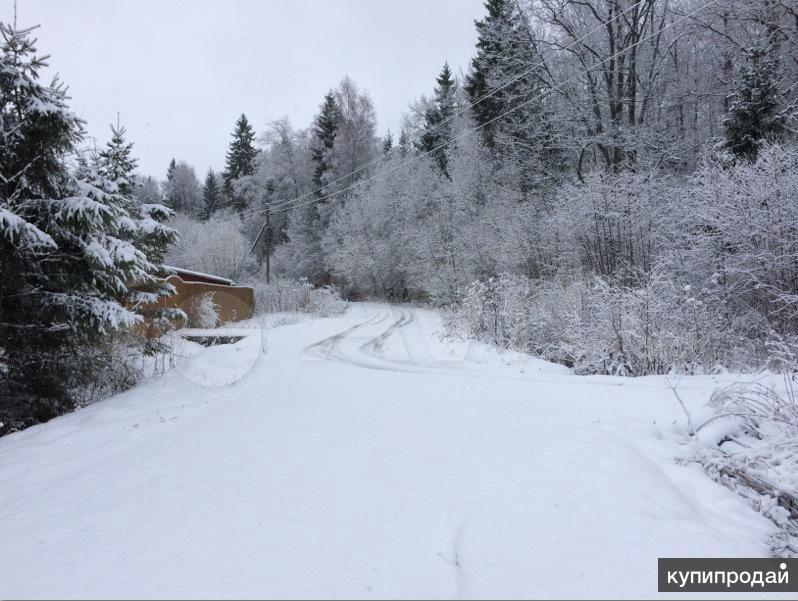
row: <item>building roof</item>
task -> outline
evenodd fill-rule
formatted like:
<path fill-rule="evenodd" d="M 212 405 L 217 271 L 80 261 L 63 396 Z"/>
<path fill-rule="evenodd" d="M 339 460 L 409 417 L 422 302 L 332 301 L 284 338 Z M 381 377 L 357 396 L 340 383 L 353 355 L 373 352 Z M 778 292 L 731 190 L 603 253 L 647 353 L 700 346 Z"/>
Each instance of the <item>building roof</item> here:
<path fill-rule="evenodd" d="M 201 282 L 220 285 L 235 286 L 235 282 L 232 280 L 218 276 L 203 273 L 172 266 L 164 265 L 166 269 L 172 272 L 179 277 L 185 282 Z"/>

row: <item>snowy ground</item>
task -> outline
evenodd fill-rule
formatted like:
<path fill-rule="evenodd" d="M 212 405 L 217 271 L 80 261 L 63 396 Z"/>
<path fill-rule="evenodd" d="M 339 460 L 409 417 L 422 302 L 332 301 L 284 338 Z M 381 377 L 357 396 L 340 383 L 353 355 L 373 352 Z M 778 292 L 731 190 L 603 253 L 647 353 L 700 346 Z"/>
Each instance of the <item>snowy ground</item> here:
<path fill-rule="evenodd" d="M 0 439 L 0 597 L 192 597 L 395 597 L 656 597 L 657 557 L 764 556 L 774 527 L 732 492 L 712 482 L 696 467 L 679 466 L 673 459 L 690 454 L 683 444 L 684 418 L 663 378 L 577 377 L 564 368 L 513 354 L 502 355 L 481 345 L 439 341 L 440 318 L 430 310 L 358 304 L 341 317 L 297 322 L 262 331 L 252 322 L 238 332 L 246 337 L 236 344 L 206 349 L 188 342 L 184 365 L 133 390 L 46 424 Z M 713 377 L 683 378 L 679 390 L 691 407 L 700 408 L 716 385 Z"/>

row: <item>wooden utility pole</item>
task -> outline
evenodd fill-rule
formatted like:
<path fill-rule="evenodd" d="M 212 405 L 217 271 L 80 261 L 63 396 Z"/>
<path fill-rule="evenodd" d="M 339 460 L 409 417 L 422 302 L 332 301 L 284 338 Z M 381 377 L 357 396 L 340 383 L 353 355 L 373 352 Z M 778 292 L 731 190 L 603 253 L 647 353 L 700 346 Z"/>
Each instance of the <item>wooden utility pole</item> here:
<path fill-rule="evenodd" d="M 272 251 L 272 235 L 270 215 L 270 203 L 268 203 L 266 209 L 266 221 L 265 225 L 267 232 L 267 237 L 266 242 L 267 246 L 266 255 L 266 283 L 270 285 L 270 259 Z"/>
<path fill-rule="evenodd" d="M 250 255 L 254 252 L 262 236 L 266 231 L 266 243 L 267 247 L 266 252 L 266 283 L 269 284 L 271 275 L 270 259 L 272 251 L 272 237 L 270 207 L 270 202 L 267 202 L 265 208 L 266 219 L 264 224 L 260 230 L 250 250 Z"/>

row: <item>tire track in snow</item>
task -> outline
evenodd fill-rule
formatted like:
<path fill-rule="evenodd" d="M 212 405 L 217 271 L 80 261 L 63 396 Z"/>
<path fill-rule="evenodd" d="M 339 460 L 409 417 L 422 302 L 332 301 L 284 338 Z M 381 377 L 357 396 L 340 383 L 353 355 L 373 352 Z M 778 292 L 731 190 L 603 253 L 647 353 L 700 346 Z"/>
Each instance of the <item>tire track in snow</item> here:
<path fill-rule="evenodd" d="M 328 359 L 333 358 L 340 359 L 344 357 L 339 348 L 341 342 L 362 328 L 379 323 L 387 318 L 387 314 L 381 315 L 377 313 L 366 320 L 356 324 L 340 332 L 319 341 L 306 347 L 303 352 L 323 359 Z"/>
<path fill-rule="evenodd" d="M 399 318 L 394 322 L 384 331 L 361 346 L 360 350 L 363 354 L 374 356 L 383 360 L 386 360 L 384 356 L 384 344 L 396 331 L 413 321 L 414 315 L 408 310 L 399 309 Z"/>
<path fill-rule="evenodd" d="M 576 377 L 572 374 L 564 374 L 559 377 L 533 374 L 525 375 L 513 367 L 485 366 L 478 362 L 463 360 L 436 360 L 431 357 L 427 348 L 419 339 L 424 334 L 420 331 L 411 333 L 411 326 L 418 326 L 418 321 L 412 309 L 392 307 L 386 313 L 377 313 L 368 319 L 305 348 L 304 352 L 320 358 L 369 369 L 381 371 L 476 378 L 488 377 L 511 380 L 560 385 L 615 387 L 625 386 L 627 381 L 605 376 L 582 376 Z M 397 332 L 401 335 L 408 359 L 389 358 L 384 352 L 385 343 Z M 396 310 L 400 315 L 384 330 L 375 336 L 352 336 L 367 327 L 377 325 L 387 319 Z M 661 385 L 654 385 L 635 382 L 635 387 L 661 389 Z M 684 385 L 683 389 L 688 390 L 692 388 Z"/>

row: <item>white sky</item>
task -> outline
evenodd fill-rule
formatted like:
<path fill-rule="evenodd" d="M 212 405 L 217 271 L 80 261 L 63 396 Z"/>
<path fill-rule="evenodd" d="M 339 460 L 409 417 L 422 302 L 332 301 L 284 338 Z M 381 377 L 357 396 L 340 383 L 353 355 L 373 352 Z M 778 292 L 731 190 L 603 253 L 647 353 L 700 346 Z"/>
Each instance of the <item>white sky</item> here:
<path fill-rule="evenodd" d="M 208 168 L 221 169 L 235 119 L 244 111 L 261 134 L 267 122 L 287 114 L 296 128 L 308 126 L 326 92 L 347 74 L 370 93 L 376 109 L 380 136 L 389 128 L 395 133 L 408 103 L 422 94 L 429 94 L 443 62 L 447 59 L 455 72 L 466 68 L 474 50 L 476 35 L 472 21 L 483 16 L 483 0 L 259 0 L 18 0 L 19 26 L 42 25 L 37 31 L 39 53 L 51 54 L 50 67 L 69 85 L 73 111 L 88 121 L 88 132 L 102 143 L 107 139 L 107 127 L 119 111 L 140 162 L 140 172 L 162 178 L 171 156 L 193 163 L 200 179 Z M 13 0 L 0 0 L 0 21 L 12 20 Z"/>

